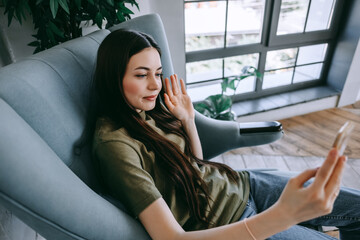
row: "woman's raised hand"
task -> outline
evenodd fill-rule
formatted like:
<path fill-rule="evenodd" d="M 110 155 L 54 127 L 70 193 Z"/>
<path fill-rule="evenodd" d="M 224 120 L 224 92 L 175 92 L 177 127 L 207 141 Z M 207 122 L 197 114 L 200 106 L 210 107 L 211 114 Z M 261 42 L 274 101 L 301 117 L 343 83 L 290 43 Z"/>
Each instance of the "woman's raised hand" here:
<path fill-rule="evenodd" d="M 193 106 L 190 98 L 187 94 L 185 86 L 183 79 L 180 79 L 181 88 L 179 85 L 178 80 L 177 74 L 170 75 L 170 80 L 167 77 L 165 80 L 166 92 L 164 95 L 165 103 L 169 110 L 176 118 L 180 120 L 184 123 L 190 120 L 194 120 L 195 114 Z M 171 79 L 171 87 L 170 85 L 170 81 Z"/>
<path fill-rule="evenodd" d="M 339 193 L 341 179 L 345 165 L 346 157 L 338 155 L 338 151 L 334 148 L 329 153 L 326 159 L 320 168 L 307 170 L 295 177 L 290 179 L 276 205 L 286 214 L 290 217 L 290 222 L 292 219 L 294 224 L 317 217 L 328 214 L 332 211 L 333 205 Z M 306 187 L 302 185 L 311 178 L 315 177 L 314 181 Z"/>

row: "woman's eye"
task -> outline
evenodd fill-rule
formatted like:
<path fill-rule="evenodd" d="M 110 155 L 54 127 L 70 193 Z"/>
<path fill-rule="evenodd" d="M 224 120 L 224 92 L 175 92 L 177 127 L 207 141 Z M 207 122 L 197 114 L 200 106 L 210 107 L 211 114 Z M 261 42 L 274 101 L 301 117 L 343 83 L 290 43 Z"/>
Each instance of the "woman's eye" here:
<path fill-rule="evenodd" d="M 163 74 L 161 73 L 157 73 L 156 76 L 162 78 Z"/>
<path fill-rule="evenodd" d="M 134 75 L 139 78 L 142 78 L 146 77 L 146 74 L 136 74 L 138 75 Z"/>

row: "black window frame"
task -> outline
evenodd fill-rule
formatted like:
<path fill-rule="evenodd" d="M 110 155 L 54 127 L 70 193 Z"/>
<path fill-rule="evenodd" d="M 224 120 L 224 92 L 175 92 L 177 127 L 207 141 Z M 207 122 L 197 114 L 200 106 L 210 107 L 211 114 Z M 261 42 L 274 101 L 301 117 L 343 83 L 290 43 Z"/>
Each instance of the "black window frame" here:
<path fill-rule="evenodd" d="M 336 43 L 336 38 L 338 33 L 345 0 L 335 0 L 334 10 L 332 14 L 332 20 L 329 29 L 307 32 L 282 35 L 276 35 L 279 19 L 282 0 L 265 0 L 265 4 L 263 20 L 263 24 L 260 42 L 258 43 L 235 46 L 226 47 L 226 36 L 227 30 L 225 24 L 224 43 L 223 48 L 218 48 L 186 52 L 185 55 L 186 63 L 230 57 L 248 54 L 259 53 L 259 64 L 257 68 L 264 75 L 265 69 L 266 55 L 268 51 L 299 47 L 325 43 L 328 44 L 326 54 L 323 63 L 322 71 L 319 79 L 304 82 L 294 83 L 287 85 L 266 89 L 262 89 L 262 83 L 260 79 L 256 79 L 255 91 L 233 95 L 232 97 L 234 102 L 249 99 L 254 99 L 276 94 L 318 86 L 326 84 L 326 78 L 329 68 Z M 193 83 L 187 83 L 187 87 L 217 82 L 221 81 L 221 78 L 216 78 Z M 209 2 L 209 0 L 187 0 L 183 3 L 198 2 Z M 230 0 L 210 0 L 213 1 L 225 1 L 227 7 Z M 306 19 L 307 20 L 309 12 L 308 8 Z M 312 0 L 309 0 L 309 5 L 311 4 Z M 227 12 L 225 23 L 227 23 Z M 223 73 L 224 71 L 224 63 L 223 65 Z"/>

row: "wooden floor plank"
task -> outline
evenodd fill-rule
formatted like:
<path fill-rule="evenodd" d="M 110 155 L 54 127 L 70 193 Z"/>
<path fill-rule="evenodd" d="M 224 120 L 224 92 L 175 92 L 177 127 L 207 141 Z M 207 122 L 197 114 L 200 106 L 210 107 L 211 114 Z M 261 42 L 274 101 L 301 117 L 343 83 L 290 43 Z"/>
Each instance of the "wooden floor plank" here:
<path fill-rule="evenodd" d="M 294 128 L 288 129 L 288 130 L 309 141 L 310 142 L 315 143 L 315 145 L 320 146 L 325 149 L 330 149 L 333 142 L 335 138 L 335 134 L 333 134 L 326 130 L 326 126 L 323 125 L 313 121 L 306 116 L 303 117 L 301 117 L 287 120 L 290 121 L 295 122 L 301 125 L 302 126 L 296 129 Z"/>
<path fill-rule="evenodd" d="M 308 166 L 305 161 L 303 157 L 295 156 L 285 156 L 287 157 L 283 157 L 283 158 L 287 165 L 290 171 L 294 171 L 299 172 L 304 170 L 308 168 Z"/>
<path fill-rule="evenodd" d="M 316 145 L 312 139 L 308 139 L 300 132 L 302 131 L 298 131 L 291 129 L 286 129 L 284 135 L 284 140 L 300 149 L 301 149 L 302 152 L 307 152 L 310 154 L 307 156 L 324 156 L 328 150 L 328 148 L 326 148 L 320 145 Z M 289 154 L 287 155 L 291 155 L 293 154 Z"/>
<path fill-rule="evenodd" d="M 360 123 L 360 119 L 358 115 L 355 114 L 348 111 L 344 110 L 340 108 L 333 108 L 331 109 L 325 110 L 335 115 L 342 116 L 340 117 L 345 117 L 347 119 L 355 122 Z"/>
<path fill-rule="evenodd" d="M 304 157 L 304 159 L 309 168 L 315 168 L 321 166 L 321 165 L 323 162 L 325 158 L 323 157 L 317 157 L 313 156 L 311 157 Z"/>
<path fill-rule="evenodd" d="M 223 155 L 218 155 L 220 156 L 217 156 L 211 159 L 209 159 L 209 161 L 221 163 L 224 163 Z"/>
<path fill-rule="evenodd" d="M 288 171 L 290 170 L 284 159 L 280 156 L 264 156 L 263 158 L 266 166 L 269 168 L 273 168 L 282 171 Z"/>
<path fill-rule="evenodd" d="M 344 186 L 352 188 L 359 189 L 360 183 L 360 177 L 354 169 L 348 164 L 344 166 L 346 167 L 345 168 L 343 176 L 342 182 Z"/>
<path fill-rule="evenodd" d="M 360 176 L 360 159 L 350 159 L 349 158 L 348 163 L 356 173 Z M 359 181 L 359 185 L 360 187 L 360 183 Z"/>
<path fill-rule="evenodd" d="M 243 158 L 240 154 L 234 154 L 230 152 L 230 153 L 223 154 L 224 162 L 224 163 L 228 165 L 232 168 L 236 170 L 240 170 L 246 169 L 246 167 Z"/>
<path fill-rule="evenodd" d="M 263 168 L 267 168 L 267 167 L 262 156 L 260 155 L 243 155 L 243 157 L 246 168 L 251 169 Z"/>

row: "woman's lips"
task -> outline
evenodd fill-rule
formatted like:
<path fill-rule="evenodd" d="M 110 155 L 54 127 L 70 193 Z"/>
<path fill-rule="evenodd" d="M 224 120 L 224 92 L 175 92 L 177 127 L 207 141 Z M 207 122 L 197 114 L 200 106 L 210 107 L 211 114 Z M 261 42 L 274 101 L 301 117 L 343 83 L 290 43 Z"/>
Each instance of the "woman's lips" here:
<path fill-rule="evenodd" d="M 149 96 L 143 98 L 149 101 L 153 101 L 156 100 L 157 96 L 158 95 L 152 95 L 150 96 Z"/>

